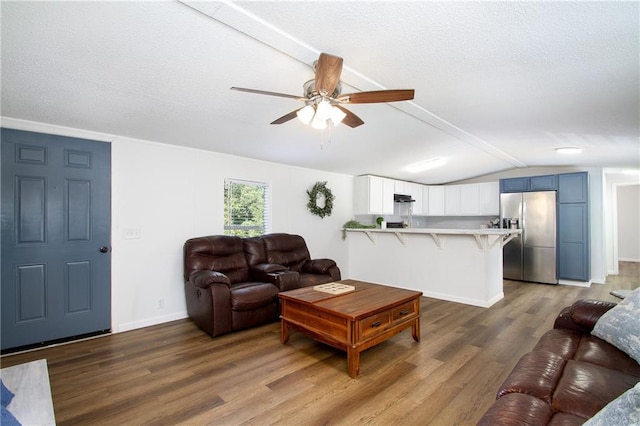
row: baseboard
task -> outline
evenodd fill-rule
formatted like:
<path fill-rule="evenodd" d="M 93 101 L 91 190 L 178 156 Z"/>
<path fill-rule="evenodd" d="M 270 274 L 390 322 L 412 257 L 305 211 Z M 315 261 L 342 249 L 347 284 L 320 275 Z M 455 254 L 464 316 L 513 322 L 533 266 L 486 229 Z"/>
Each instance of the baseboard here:
<path fill-rule="evenodd" d="M 559 280 L 558 284 L 565 285 L 579 287 L 583 287 L 587 288 L 591 286 L 591 281 L 587 282 L 578 281 L 564 280 Z"/>
<path fill-rule="evenodd" d="M 640 262 L 640 259 L 624 258 L 619 258 L 618 260 L 621 262 L 636 262 L 634 263 Z"/>
<path fill-rule="evenodd" d="M 486 308 L 488 308 L 499 301 L 504 298 L 504 293 L 502 292 L 487 301 L 472 299 L 445 294 L 434 292 L 423 291 L 423 296 L 437 299 L 442 300 L 459 303 Z"/>
<path fill-rule="evenodd" d="M 183 312 L 178 312 L 162 316 L 144 319 L 144 320 L 125 323 L 120 324 L 114 332 L 117 333 L 129 331 L 142 328 L 160 324 L 177 320 L 183 319 L 189 317 L 186 311 Z"/>

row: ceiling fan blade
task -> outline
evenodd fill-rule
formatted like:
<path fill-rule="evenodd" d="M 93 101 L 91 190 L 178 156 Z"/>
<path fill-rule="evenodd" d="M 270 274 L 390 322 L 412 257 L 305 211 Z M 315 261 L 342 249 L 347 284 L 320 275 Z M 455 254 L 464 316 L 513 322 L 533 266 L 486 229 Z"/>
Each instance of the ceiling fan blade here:
<path fill-rule="evenodd" d="M 324 96 L 331 96 L 334 92 L 339 82 L 343 64 L 343 58 L 324 53 L 321 53 L 316 64 L 315 77 L 315 88 L 318 93 Z"/>
<path fill-rule="evenodd" d="M 339 105 L 335 105 L 335 107 L 339 109 L 345 113 L 346 115 L 344 119 L 343 118 L 342 123 L 352 128 L 354 128 L 364 124 L 364 121 L 357 116 L 353 113 L 345 108 Z"/>
<path fill-rule="evenodd" d="M 383 103 L 401 101 L 412 100 L 414 97 L 414 89 L 408 90 L 386 90 L 362 92 L 340 95 L 336 100 L 342 103 L 360 104 L 367 103 Z"/>
<path fill-rule="evenodd" d="M 306 100 L 306 98 L 294 95 L 280 93 L 261 90 L 245 88 L 237 87 L 231 87 L 231 90 L 233 90 L 257 94 L 273 96 L 288 98 L 304 101 Z"/>
<path fill-rule="evenodd" d="M 270 123 L 271 124 L 282 124 L 291 120 L 297 117 L 297 112 L 302 108 L 295 110 L 277 119 Z"/>

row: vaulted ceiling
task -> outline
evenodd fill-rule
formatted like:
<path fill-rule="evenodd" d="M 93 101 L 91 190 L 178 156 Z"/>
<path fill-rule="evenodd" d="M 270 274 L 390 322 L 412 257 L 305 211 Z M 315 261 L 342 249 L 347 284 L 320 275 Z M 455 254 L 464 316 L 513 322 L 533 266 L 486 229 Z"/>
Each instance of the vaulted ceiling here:
<path fill-rule="evenodd" d="M 359 1 L 153 2 L 1 1 L 2 116 L 203 149 L 308 168 L 355 175 L 367 173 L 430 184 L 452 182 L 519 167 L 566 166 L 640 168 L 640 2 L 453 2 Z M 295 120 L 275 126 L 268 123 L 303 105 L 297 100 L 230 91 L 231 85 L 302 96 L 304 82 L 314 77 L 312 65 L 322 51 L 344 58 L 342 93 L 386 89 L 415 89 L 415 100 L 388 104 L 349 105 L 349 109 L 366 122 L 356 129 L 341 125 L 320 132 Z M 445 166 L 418 173 L 407 172 L 406 165 L 435 158 L 446 158 Z M 553 150 L 564 145 L 583 148 L 581 155 L 563 156 Z"/>

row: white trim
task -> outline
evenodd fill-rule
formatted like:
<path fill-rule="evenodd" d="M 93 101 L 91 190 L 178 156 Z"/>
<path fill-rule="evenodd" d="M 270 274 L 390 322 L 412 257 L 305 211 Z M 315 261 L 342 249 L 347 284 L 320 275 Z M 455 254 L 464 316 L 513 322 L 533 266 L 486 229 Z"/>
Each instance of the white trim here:
<path fill-rule="evenodd" d="M 470 305 L 484 308 L 488 308 L 504 298 L 504 294 L 505 293 L 501 292 L 493 298 L 485 302 L 481 300 L 465 298 L 437 292 L 423 291 L 423 297 L 427 297 L 432 298 Z"/>
<path fill-rule="evenodd" d="M 570 286 L 581 287 L 589 288 L 591 284 L 591 281 L 587 282 L 578 281 L 566 280 L 559 280 L 558 284 Z"/>
<path fill-rule="evenodd" d="M 119 330 L 113 332 L 119 333 L 133 330 L 147 327 L 164 323 L 182 319 L 188 318 L 188 315 L 186 311 L 178 312 L 168 315 L 158 317 L 148 318 L 143 320 L 120 324 Z"/>

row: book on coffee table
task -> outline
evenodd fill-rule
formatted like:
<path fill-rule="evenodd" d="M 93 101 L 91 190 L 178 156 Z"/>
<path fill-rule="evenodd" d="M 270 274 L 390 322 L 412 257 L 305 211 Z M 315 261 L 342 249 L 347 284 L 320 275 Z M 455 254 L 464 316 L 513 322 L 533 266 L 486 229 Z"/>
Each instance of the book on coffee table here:
<path fill-rule="evenodd" d="M 333 283 L 329 283 L 313 286 L 314 290 L 322 292 L 336 295 L 346 293 L 355 290 L 354 286 L 344 284 L 335 282 L 331 282 Z"/>

